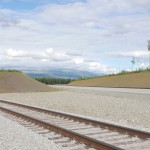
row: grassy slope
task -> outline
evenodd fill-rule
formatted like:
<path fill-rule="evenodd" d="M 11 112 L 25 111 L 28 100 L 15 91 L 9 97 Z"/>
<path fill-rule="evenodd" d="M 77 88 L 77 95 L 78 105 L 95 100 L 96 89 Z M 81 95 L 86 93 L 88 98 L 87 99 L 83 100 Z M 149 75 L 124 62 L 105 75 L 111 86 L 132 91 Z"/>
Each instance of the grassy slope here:
<path fill-rule="evenodd" d="M 51 88 L 46 85 L 39 82 L 31 78 L 20 72 L 11 72 L 3 71 L 1 72 L 0 73 L 0 91 L 1 93 L 5 92 L 3 93 L 16 92 L 46 92 L 53 91 L 57 90 L 55 88 Z"/>
<path fill-rule="evenodd" d="M 76 86 L 94 86 L 99 87 L 97 86 L 102 87 L 126 87 L 133 88 L 131 87 L 138 88 L 150 88 L 150 72 L 138 72 L 140 73 L 123 74 L 124 75 L 108 76 L 100 77 L 84 80 L 80 80 L 71 82 L 69 85 Z"/>

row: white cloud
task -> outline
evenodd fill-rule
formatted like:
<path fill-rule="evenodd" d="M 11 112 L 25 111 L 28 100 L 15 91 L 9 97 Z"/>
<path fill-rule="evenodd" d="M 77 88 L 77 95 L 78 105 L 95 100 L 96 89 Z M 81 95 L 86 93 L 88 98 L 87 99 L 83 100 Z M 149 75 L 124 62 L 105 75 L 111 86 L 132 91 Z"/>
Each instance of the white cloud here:
<path fill-rule="evenodd" d="M 6 53 L 9 57 L 22 57 L 26 55 L 26 53 L 25 52 L 21 50 L 8 49 L 7 48 Z"/>
<path fill-rule="evenodd" d="M 74 58 L 73 61 L 74 62 L 76 62 L 74 63 L 78 65 L 79 64 L 83 64 L 84 62 L 84 58 L 80 58 L 82 57 L 78 58 Z"/>
<path fill-rule="evenodd" d="M 141 7 L 144 8 L 150 8 L 150 1 L 148 0 L 131 0 L 131 1 L 135 7 L 136 6 L 137 6 L 141 8 Z"/>
<path fill-rule="evenodd" d="M 1 57 L 1 66 L 9 66 L 13 67 L 14 66 L 27 68 L 29 67 L 33 69 L 33 68 L 37 68 L 37 66 L 40 68 L 49 68 L 47 67 L 57 68 L 57 67 L 73 69 L 82 70 L 93 71 L 98 73 L 101 72 L 107 72 L 107 70 L 106 66 L 97 62 L 90 62 L 89 63 L 88 58 L 84 57 L 75 56 L 71 54 L 72 55 L 65 54 L 67 53 L 58 52 L 58 51 L 51 48 L 45 50 L 36 52 L 30 51 L 27 52 L 23 50 L 8 49 L 6 50 L 0 55 Z"/>
<path fill-rule="evenodd" d="M 50 48 L 46 50 L 46 53 L 49 54 L 53 54 L 54 52 L 55 51 L 51 48 Z"/>
<path fill-rule="evenodd" d="M 67 54 L 66 53 L 57 51 L 51 48 L 50 48 L 46 50 L 45 54 L 47 54 L 47 58 L 48 57 L 56 61 L 65 61 L 70 59 L 70 56 Z"/>
<path fill-rule="evenodd" d="M 124 57 L 129 58 L 133 58 L 131 57 L 140 58 L 148 58 L 149 56 L 149 55 L 148 51 L 133 51 L 129 52 L 119 52 L 107 55 L 111 57 L 126 58 Z"/>
<path fill-rule="evenodd" d="M 74 1 L 74 3 L 58 4 L 53 4 L 45 5 L 29 11 L 20 11 L 0 8 L 0 42 L 1 40 L 0 51 L 5 53 L 7 57 L 2 57 L 5 62 L 9 56 L 11 59 L 10 64 L 14 65 L 11 61 L 20 60 L 22 65 L 27 63 L 36 66 L 37 60 L 39 60 L 39 66 L 43 67 L 44 65 L 49 64 L 60 67 L 60 66 L 65 67 L 80 68 L 86 70 L 94 70 L 107 71 L 108 66 L 112 67 L 111 58 L 123 57 L 128 58 L 135 56 L 135 57 L 147 60 L 148 55 L 146 43 L 150 36 L 150 16 L 149 12 L 150 8 L 150 1 L 148 0 L 87 0 L 87 2 Z M 102 56 L 109 56 L 108 63 L 103 62 Z M 76 53 L 81 55 L 72 55 Z M 119 64 L 116 61 L 116 66 Z"/>

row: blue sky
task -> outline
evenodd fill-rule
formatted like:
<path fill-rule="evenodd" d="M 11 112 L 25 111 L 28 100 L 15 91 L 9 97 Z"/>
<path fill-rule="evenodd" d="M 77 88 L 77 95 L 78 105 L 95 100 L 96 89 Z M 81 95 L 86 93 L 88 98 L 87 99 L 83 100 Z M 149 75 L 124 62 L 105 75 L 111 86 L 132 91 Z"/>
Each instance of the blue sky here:
<path fill-rule="evenodd" d="M 59 5 L 71 3 L 78 2 L 86 2 L 86 0 L 1 0 L 0 4 L 1 8 L 4 8 L 18 10 L 29 10 L 37 8 L 35 7 L 40 7 L 42 5 L 55 4 L 59 4 Z"/>
<path fill-rule="evenodd" d="M 126 69 L 131 71 L 132 65 L 131 61 L 134 56 L 136 62 L 133 68 L 146 68 L 148 65 L 148 59 L 147 40 L 150 40 L 150 0 L 71 0 L 0 0 L 0 58 L 1 62 L 0 67 L 4 68 L 8 67 L 25 69 L 58 68 L 83 70 L 100 73 L 101 72 L 107 73 L 108 72 L 115 72 Z"/>

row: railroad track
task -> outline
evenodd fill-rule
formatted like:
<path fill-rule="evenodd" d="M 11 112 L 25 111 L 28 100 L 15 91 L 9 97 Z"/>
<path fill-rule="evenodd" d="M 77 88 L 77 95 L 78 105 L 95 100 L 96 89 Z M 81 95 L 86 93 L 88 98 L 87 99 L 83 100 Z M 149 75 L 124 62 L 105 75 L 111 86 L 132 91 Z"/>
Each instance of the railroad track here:
<path fill-rule="evenodd" d="M 97 149 L 98 150 L 120 150 L 124 149 L 131 150 L 150 150 L 150 133 L 133 129 L 120 126 L 92 120 L 68 114 L 39 108 L 10 102 L 6 101 L 0 100 L 0 112 L 10 118 L 18 122 L 24 126 L 45 136 L 56 143 L 71 150 Z"/>

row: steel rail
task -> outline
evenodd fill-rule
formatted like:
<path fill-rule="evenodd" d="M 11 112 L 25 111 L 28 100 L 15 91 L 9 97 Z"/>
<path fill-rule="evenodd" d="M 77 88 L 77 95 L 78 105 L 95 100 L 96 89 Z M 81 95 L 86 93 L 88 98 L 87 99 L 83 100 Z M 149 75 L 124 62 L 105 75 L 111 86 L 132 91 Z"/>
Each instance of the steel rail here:
<path fill-rule="evenodd" d="M 93 120 L 77 116 L 69 114 L 58 112 L 53 110 L 49 110 L 36 107 L 24 105 L 22 104 L 15 103 L 2 100 L 0 100 L 1 103 L 4 103 L 18 106 L 21 107 L 19 106 L 26 108 L 34 110 L 41 112 L 48 113 L 54 116 L 60 116 L 62 117 L 71 119 L 75 121 L 82 122 L 88 124 L 90 124 L 94 126 L 98 126 L 102 128 L 106 128 L 112 131 L 116 131 L 120 133 L 127 134 L 131 136 L 136 136 L 143 139 L 147 139 L 150 138 L 150 133 L 148 132 L 135 129 L 130 128 L 117 125 L 109 123 L 98 121 Z"/>
<path fill-rule="evenodd" d="M 117 147 L 106 143 L 101 141 L 96 140 L 92 138 L 87 137 L 78 133 L 71 131 L 68 130 L 61 127 L 59 127 L 50 123 L 48 123 L 44 121 L 42 121 L 34 117 L 29 116 L 24 114 L 13 111 L 2 107 L 0 107 L 0 110 L 15 116 L 19 118 L 21 118 L 25 120 L 29 121 L 38 125 L 45 128 L 58 133 L 66 137 L 68 137 L 72 139 L 76 139 L 75 140 L 83 143 L 89 146 L 98 150 L 124 150 L 122 149 Z"/>

